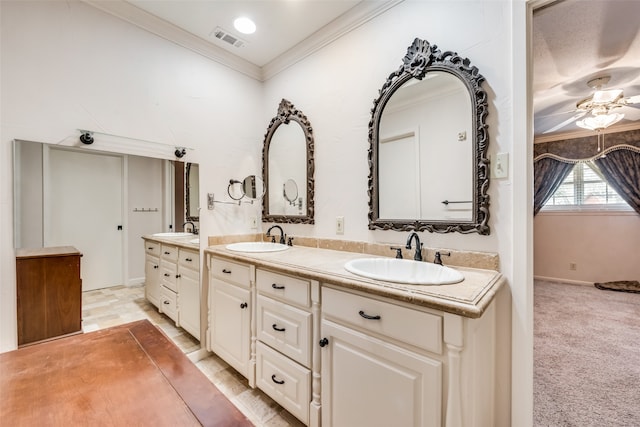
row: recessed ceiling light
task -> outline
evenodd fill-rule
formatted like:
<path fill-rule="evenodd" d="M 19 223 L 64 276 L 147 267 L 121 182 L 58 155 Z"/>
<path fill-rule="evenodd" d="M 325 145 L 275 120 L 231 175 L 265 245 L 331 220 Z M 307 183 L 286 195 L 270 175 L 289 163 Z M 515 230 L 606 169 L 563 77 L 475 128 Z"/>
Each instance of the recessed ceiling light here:
<path fill-rule="evenodd" d="M 253 34 L 256 30 L 256 26 L 254 22 L 250 19 L 246 17 L 239 17 L 234 22 L 234 27 L 240 32 L 244 34 Z"/>

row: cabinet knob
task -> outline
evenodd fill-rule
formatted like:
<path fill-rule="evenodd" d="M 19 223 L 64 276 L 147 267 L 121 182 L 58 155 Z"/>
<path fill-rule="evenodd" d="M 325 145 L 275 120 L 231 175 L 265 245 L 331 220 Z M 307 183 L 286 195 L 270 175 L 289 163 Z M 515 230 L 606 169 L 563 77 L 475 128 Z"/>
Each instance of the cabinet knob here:
<path fill-rule="evenodd" d="M 169 255 L 171 254 L 171 252 L 165 251 L 164 254 Z"/>
<path fill-rule="evenodd" d="M 319 342 L 319 345 L 322 347 L 324 347 L 328 345 L 329 344 L 329 340 L 325 337 L 326 338 L 322 338 Z"/>
<path fill-rule="evenodd" d="M 165 278 L 166 277 L 170 277 L 170 274 L 166 273 L 164 273 Z"/>
<path fill-rule="evenodd" d="M 226 269 L 224 269 L 223 268 L 222 273 L 227 274 L 231 274 L 231 271 Z"/>
<path fill-rule="evenodd" d="M 273 324 L 272 327 L 275 331 L 282 332 L 283 332 L 287 329 L 285 328 L 280 328 L 276 325 L 278 324 Z"/>
<path fill-rule="evenodd" d="M 280 286 L 275 283 L 273 283 L 272 286 L 272 288 L 277 290 L 281 290 L 285 289 L 285 286 Z"/>
<path fill-rule="evenodd" d="M 285 381 L 284 380 L 280 380 L 276 379 L 276 377 L 274 373 L 271 378 L 274 383 L 279 384 L 281 385 L 285 383 Z"/>
<path fill-rule="evenodd" d="M 244 302 L 240 304 L 240 308 L 243 309 L 247 307 L 249 305 L 245 302 Z"/>
<path fill-rule="evenodd" d="M 176 278 L 180 278 L 181 276 L 182 275 L 178 274 L 177 273 Z"/>
<path fill-rule="evenodd" d="M 380 320 L 381 318 L 382 317 L 378 315 L 370 316 L 372 315 L 367 315 L 363 310 L 359 311 L 359 315 L 364 318 L 370 320 Z"/>
<path fill-rule="evenodd" d="M 192 262 L 192 259 L 190 258 L 186 258 L 185 261 L 190 262 Z"/>
<path fill-rule="evenodd" d="M 170 302 L 165 300 L 164 302 L 163 300 L 163 304 L 168 305 L 170 304 Z"/>
<path fill-rule="evenodd" d="M 160 267 L 158 265 L 154 265 L 153 267 L 154 269 L 158 269 Z"/>

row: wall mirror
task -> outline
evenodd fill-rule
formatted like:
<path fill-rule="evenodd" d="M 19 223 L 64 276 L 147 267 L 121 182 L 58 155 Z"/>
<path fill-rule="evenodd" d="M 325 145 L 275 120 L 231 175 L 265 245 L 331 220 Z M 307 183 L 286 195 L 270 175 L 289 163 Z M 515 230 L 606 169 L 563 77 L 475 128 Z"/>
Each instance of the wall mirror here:
<path fill-rule="evenodd" d="M 452 52 L 441 52 L 436 46 L 417 38 L 408 49 L 401 66 L 388 77 L 375 100 L 369 127 L 369 229 L 411 230 L 444 233 L 451 232 L 489 234 L 489 162 L 487 158 L 488 132 L 486 121 L 488 106 L 486 93 L 481 87 L 484 78 L 470 61 Z"/>
<path fill-rule="evenodd" d="M 311 125 L 304 114 L 295 108 L 293 104 L 284 98 L 280 103 L 277 114 L 271 121 L 265 135 L 263 150 L 263 178 L 266 191 L 263 201 L 262 222 L 297 223 L 314 224 L 314 143 Z"/>
<path fill-rule="evenodd" d="M 191 163 L 187 163 L 185 171 L 185 201 L 186 221 L 199 221 L 199 212 L 200 208 L 199 197 L 199 168 L 198 164 Z"/>

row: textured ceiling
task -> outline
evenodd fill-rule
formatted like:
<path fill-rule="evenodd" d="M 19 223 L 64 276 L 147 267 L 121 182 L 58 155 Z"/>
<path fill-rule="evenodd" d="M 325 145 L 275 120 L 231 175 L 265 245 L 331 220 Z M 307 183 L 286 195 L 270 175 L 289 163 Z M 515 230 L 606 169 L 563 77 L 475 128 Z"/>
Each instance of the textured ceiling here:
<path fill-rule="evenodd" d="M 535 11 L 533 22 L 533 92 L 535 123 L 535 134 L 538 135 L 575 115 L 576 103 L 594 92 L 586 83 L 594 77 L 608 75 L 612 78 L 604 89 L 623 89 L 625 97 L 640 95 L 640 0 L 564 0 Z M 629 125 L 633 121 L 640 121 L 640 105 L 634 104 L 636 108 L 629 106 L 622 107 L 619 111 L 625 113 L 625 119 L 615 126 Z M 553 133 L 562 133 L 580 129 L 572 123 Z"/>

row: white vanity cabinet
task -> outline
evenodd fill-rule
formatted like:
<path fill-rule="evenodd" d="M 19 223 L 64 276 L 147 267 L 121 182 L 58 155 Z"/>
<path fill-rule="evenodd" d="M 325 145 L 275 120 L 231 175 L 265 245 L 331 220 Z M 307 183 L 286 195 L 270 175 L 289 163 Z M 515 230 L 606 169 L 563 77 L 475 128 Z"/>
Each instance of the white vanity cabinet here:
<path fill-rule="evenodd" d="M 251 386 L 255 386 L 255 364 L 252 360 L 251 354 L 252 332 L 252 314 L 253 309 L 252 286 L 255 268 L 252 266 L 223 259 L 209 256 L 208 261 L 210 290 L 209 295 L 209 327 L 208 350 L 213 351 L 240 373 L 247 378 Z"/>
<path fill-rule="evenodd" d="M 177 246 L 169 245 L 162 243 L 160 249 L 160 302 L 158 308 L 160 312 L 165 314 L 177 323 L 178 318 L 177 295 L 178 290 L 177 281 L 177 268 L 178 250 Z"/>
<path fill-rule="evenodd" d="M 256 311 L 257 323 L 256 371 L 256 385 L 287 410 L 307 425 L 317 425 L 317 421 L 311 422 L 312 400 L 312 375 L 313 371 L 312 342 L 314 336 L 312 300 L 316 311 L 318 310 L 319 283 L 312 281 L 257 268 L 256 273 L 257 303 Z M 318 367 L 316 365 L 316 376 L 319 376 Z M 313 406 L 319 408 L 319 400 Z M 312 418 L 318 419 L 317 412 Z"/>
<path fill-rule="evenodd" d="M 345 291 L 322 286 L 322 320 L 320 345 L 322 349 L 322 427 L 345 427 L 357 425 L 378 426 L 493 426 L 493 309 L 489 310 L 482 319 L 469 319 L 447 313 L 430 310 L 350 291 Z"/>
<path fill-rule="evenodd" d="M 182 248 L 179 248 L 178 255 L 178 264 L 177 283 L 178 291 L 177 295 L 178 313 L 178 319 L 177 324 L 196 338 L 200 339 L 200 289 L 199 270 L 200 264 L 198 252 Z"/>
<path fill-rule="evenodd" d="M 145 298 L 158 308 L 161 305 L 160 298 L 160 244 L 152 241 L 145 241 Z"/>

